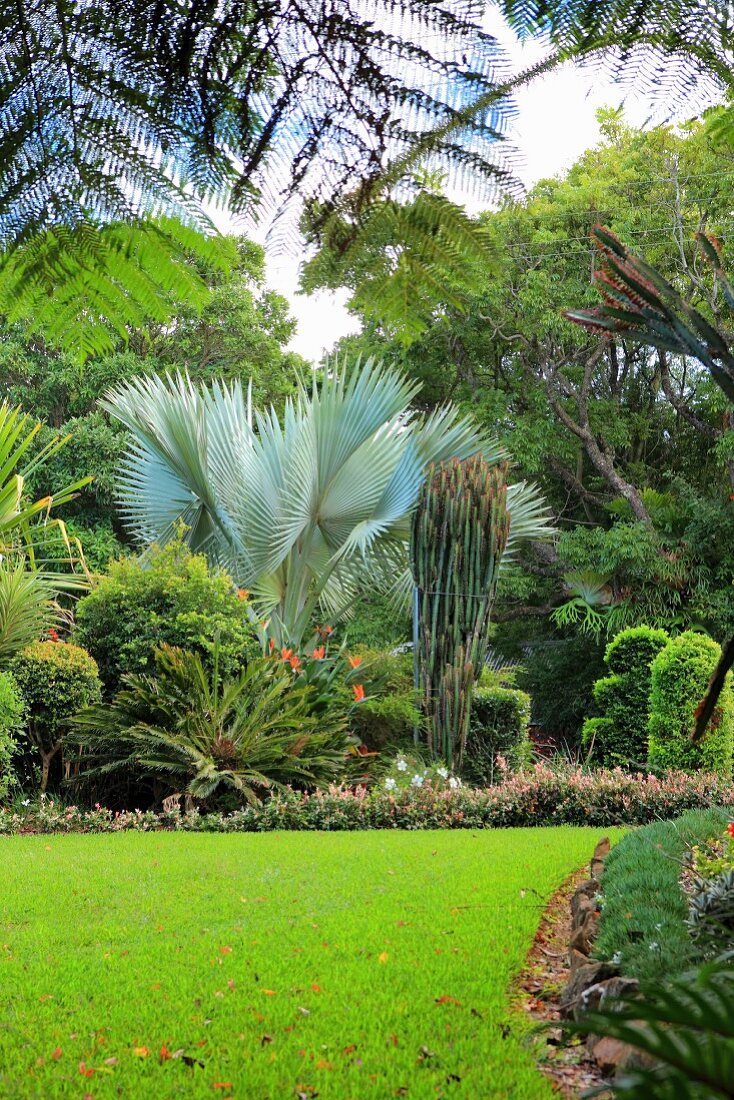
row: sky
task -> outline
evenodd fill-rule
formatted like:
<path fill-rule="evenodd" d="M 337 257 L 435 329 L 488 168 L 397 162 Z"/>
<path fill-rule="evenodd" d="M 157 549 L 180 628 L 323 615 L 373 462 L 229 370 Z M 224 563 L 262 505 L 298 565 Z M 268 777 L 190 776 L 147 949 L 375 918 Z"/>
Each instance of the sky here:
<path fill-rule="evenodd" d="M 624 102 L 626 119 L 634 126 L 642 126 L 651 119 L 651 103 L 619 87 L 599 70 L 570 64 L 532 83 L 515 95 L 518 112 L 508 139 L 519 152 L 518 175 L 526 188 L 540 180 L 563 172 L 587 149 L 599 141 L 599 127 L 595 116 L 599 107 L 617 107 Z M 267 258 L 267 283 L 288 298 L 297 324 L 297 331 L 289 346 L 309 360 L 318 362 L 340 337 L 357 330 L 359 324 L 346 310 L 347 292 L 321 292 L 308 296 L 297 294 L 300 256 L 269 254 Z M 487 25 L 507 50 L 515 71 L 520 72 L 543 58 L 543 48 L 537 43 L 520 44 L 496 11 L 487 17 Z M 465 196 L 466 206 L 477 209 L 476 198 Z M 449 197 L 461 203 L 463 196 L 453 191 Z"/>

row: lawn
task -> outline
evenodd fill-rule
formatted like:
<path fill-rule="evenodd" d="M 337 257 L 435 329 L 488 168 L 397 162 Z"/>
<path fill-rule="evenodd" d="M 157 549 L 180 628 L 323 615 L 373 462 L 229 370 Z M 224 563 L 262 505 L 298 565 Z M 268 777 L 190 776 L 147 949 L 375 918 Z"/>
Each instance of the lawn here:
<path fill-rule="evenodd" d="M 266 835 L 136 834 L 12 838 L 2 841 L 3 875 L 0 927 L 0 1097 L 163 1100 L 176 1097 L 301 1098 L 467 1097 L 547 1098 L 552 1095 L 523 1040 L 525 1021 L 508 1004 L 508 985 L 521 966 L 547 897 L 571 871 L 588 860 L 599 830 L 568 827 L 478 832 L 271 833 Z"/>

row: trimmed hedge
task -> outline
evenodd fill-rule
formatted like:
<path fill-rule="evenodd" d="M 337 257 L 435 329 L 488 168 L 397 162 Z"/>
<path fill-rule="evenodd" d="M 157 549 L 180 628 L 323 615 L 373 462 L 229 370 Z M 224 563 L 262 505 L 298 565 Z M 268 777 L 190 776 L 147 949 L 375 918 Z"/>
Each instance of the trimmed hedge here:
<path fill-rule="evenodd" d="M 601 915 L 598 935 L 593 948 L 596 958 L 616 960 L 625 975 L 650 980 L 680 974 L 696 961 L 698 952 L 686 925 L 689 907 L 680 884 L 681 860 L 692 846 L 722 832 L 728 819 L 724 809 L 711 809 L 686 813 L 677 820 L 656 822 L 627 835 L 613 848 L 606 861 L 601 883 Z"/>
<path fill-rule="evenodd" d="M 666 631 L 639 626 L 622 630 L 607 646 L 604 659 L 612 675 L 597 680 L 594 686 L 595 702 L 601 717 L 587 719 L 582 730 L 582 744 L 595 758 L 605 764 L 637 767 L 647 759 L 649 700 L 651 681 L 651 663 L 670 640 Z"/>
<path fill-rule="evenodd" d="M 87 811 L 74 807 L 56 807 L 47 802 L 39 808 L 23 814 L 0 810 L 0 834 L 27 832 L 82 832 L 168 829 L 223 832 L 289 830 L 329 830 L 527 827 L 567 824 L 603 827 L 614 825 L 640 825 L 660 818 L 673 817 L 690 808 L 722 805 L 734 808 L 734 786 L 719 777 L 673 773 L 662 779 L 652 775 L 630 774 L 618 769 L 588 773 L 578 769 L 556 769 L 540 764 L 485 790 L 465 787 L 438 791 L 426 786 L 387 793 L 383 788 L 336 788 L 312 794 L 289 791 L 277 794 L 259 806 L 249 806 L 229 814 L 163 814 L 135 811 L 115 814 L 105 809 Z"/>
<path fill-rule="evenodd" d="M 470 727 L 466 745 L 464 775 L 479 786 L 491 783 L 506 770 L 514 770 L 530 761 L 531 746 L 528 735 L 531 707 L 530 695 L 520 690 L 483 682 L 479 681 L 474 690 L 471 707 Z"/>
<path fill-rule="evenodd" d="M 734 740 L 734 704 L 730 674 L 706 734 L 700 743 L 694 744 L 691 740 L 695 710 L 706 692 L 709 681 L 721 654 L 720 646 L 710 638 L 695 632 L 685 632 L 669 642 L 653 661 L 650 700 L 648 764 L 659 769 L 675 768 L 689 771 L 702 770 L 716 772 L 727 776 L 731 775 Z"/>

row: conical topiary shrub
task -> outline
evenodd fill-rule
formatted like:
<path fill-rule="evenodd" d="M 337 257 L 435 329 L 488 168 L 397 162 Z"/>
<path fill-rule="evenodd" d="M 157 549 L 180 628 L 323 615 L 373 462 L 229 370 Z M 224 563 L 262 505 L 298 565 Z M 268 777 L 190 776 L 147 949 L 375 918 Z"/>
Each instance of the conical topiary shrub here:
<path fill-rule="evenodd" d="M 601 716 L 587 719 L 582 730 L 582 743 L 598 762 L 611 766 L 638 766 L 645 762 L 647 756 L 649 705 L 652 661 L 668 642 L 670 637 L 665 631 L 642 625 L 625 629 L 616 635 L 606 648 L 604 660 L 612 675 L 597 680 L 594 686 L 594 697 Z"/>
<path fill-rule="evenodd" d="M 727 775 L 731 774 L 734 737 L 734 704 L 729 673 L 704 738 L 695 744 L 691 739 L 697 709 L 706 693 L 710 678 L 721 656 L 721 647 L 708 636 L 688 631 L 670 641 L 653 661 L 650 701 L 648 764 L 657 768 L 713 771 Z"/>

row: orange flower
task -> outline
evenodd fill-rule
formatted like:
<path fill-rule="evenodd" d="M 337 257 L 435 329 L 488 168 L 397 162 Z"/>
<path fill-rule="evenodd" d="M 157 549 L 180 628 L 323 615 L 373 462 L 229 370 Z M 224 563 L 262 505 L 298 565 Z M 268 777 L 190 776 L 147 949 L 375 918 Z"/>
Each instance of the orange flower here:
<path fill-rule="evenodd" d="M 269 649 L 270 653 L 273 653 L 276 644 L 274 639 L 271 638 L 269 641 Z"/>
<path fill-rule="evenodd" d="M 365 696 L 365 691 L 363 685 L 359 684 L 353 686 L 353 690 L 355 702 L 360 702 L 364 700 Z"/>
<path fill-rule="evenodd" d="M 292 649 L 284 647 L 281 650 L 281 657 L 283 661 L 289 661 L 293 658 L 293 653 Z"/>
<path fill-rule="evenodd" d="M 326 654 L 325 646 L 322 645 L 313 650 L 312 657 L 315 659 L 324 659 Z"/>
<path fill-rule="evenodd" d="M 364 659 L 360 656 L 352 656 L 348 657 L 348 661 L 351 668 L 358 668 L 362 663 Z"/>
<path fill-rule="evenodd" d="M 289 658 L 289 662 L 291 667 L 294 671 L 301 671 L 301 667 L 302 669 L 300 658 L 296 655 L 294 655 Z"/>
<path fill-rule="evenodd" d="M 249 597 L 250 593 L 248 589 L 242 588 L 238 588 L 237 593 L 237 597 L 241 600 L 245 600 Z"/>

